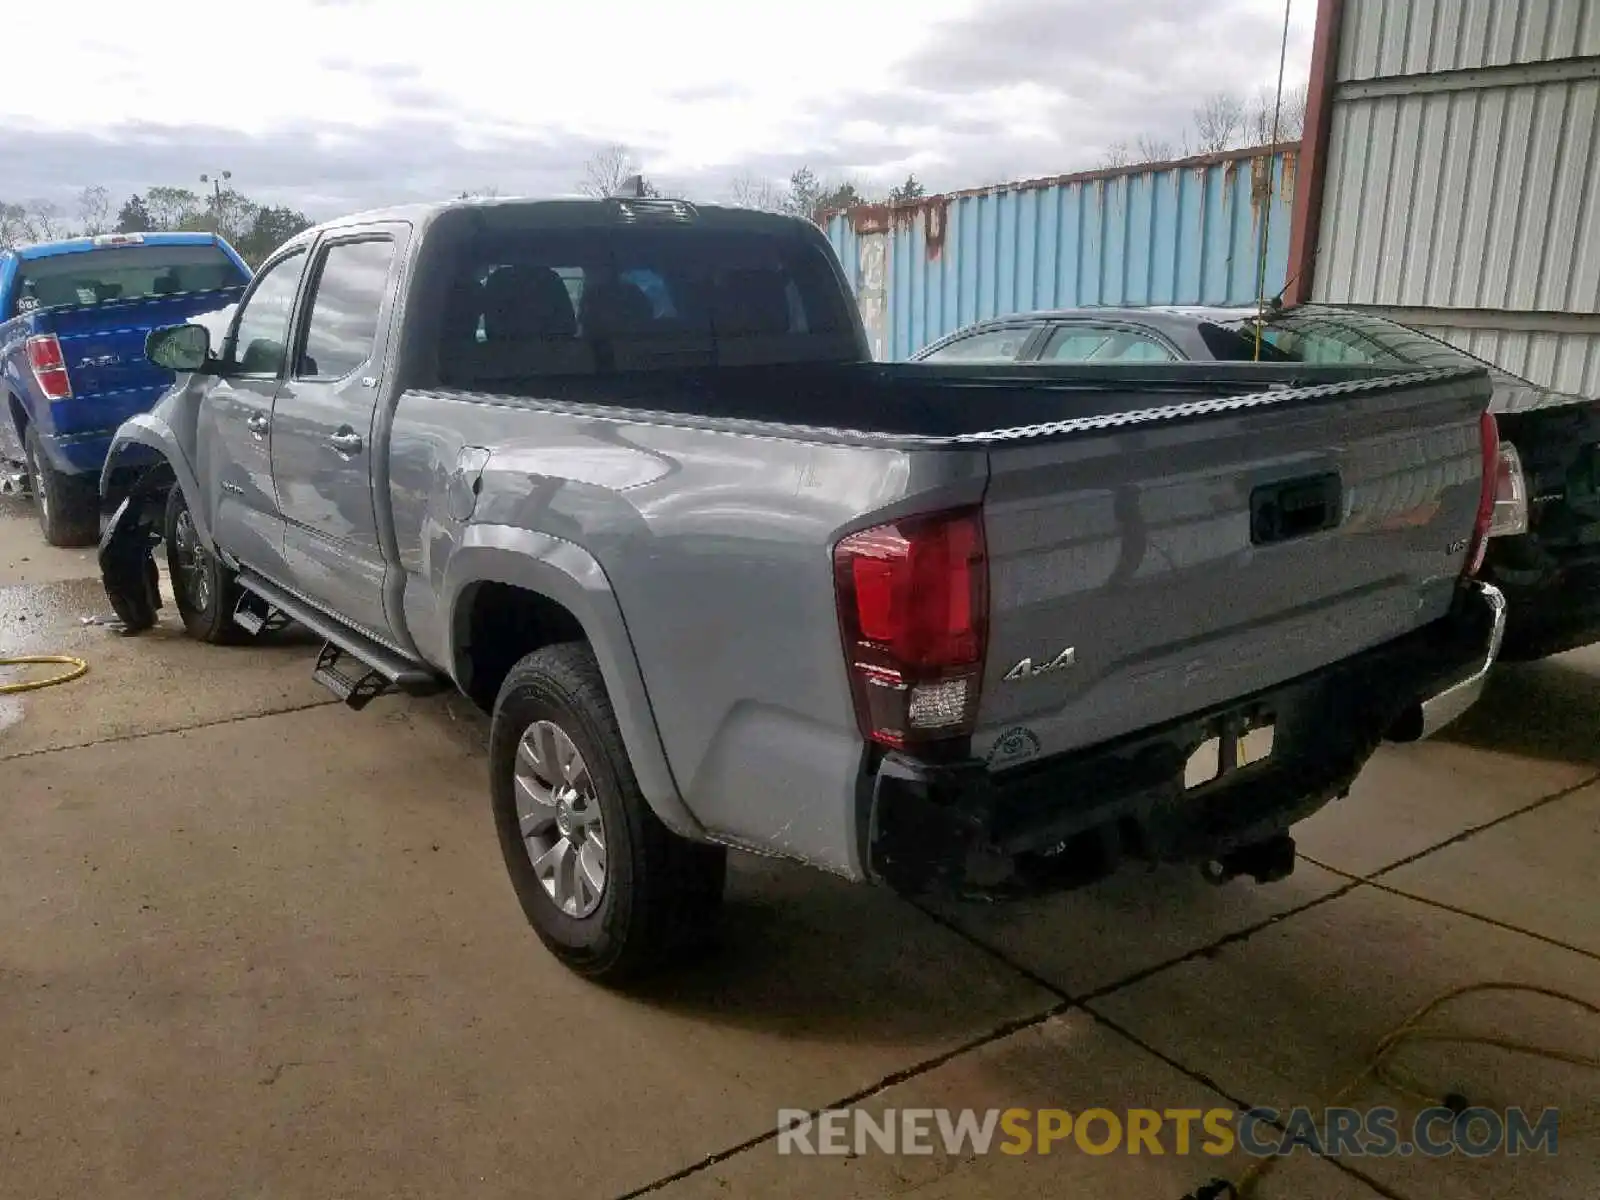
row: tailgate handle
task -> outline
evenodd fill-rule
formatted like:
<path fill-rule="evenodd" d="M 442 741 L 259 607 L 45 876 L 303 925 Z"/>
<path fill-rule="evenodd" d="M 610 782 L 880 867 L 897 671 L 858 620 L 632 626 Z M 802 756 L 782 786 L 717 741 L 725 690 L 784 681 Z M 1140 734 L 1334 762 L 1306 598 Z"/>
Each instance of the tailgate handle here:
<path fill-rule="evenodd" d="M 1250 497 L 1252 543 L 1258 545 L 1277 544 L 1333 528 L 1338 525 L 1342 506 L 1340 478 L 1336 472 L 1284 481 L 1255 488 Z"/>

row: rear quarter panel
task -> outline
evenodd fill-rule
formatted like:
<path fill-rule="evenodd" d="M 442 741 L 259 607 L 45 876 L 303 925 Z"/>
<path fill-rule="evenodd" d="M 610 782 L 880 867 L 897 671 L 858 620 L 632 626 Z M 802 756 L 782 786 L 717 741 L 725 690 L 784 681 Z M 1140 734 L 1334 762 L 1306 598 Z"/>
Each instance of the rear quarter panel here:
<path fill-rule="evenodd" d="M 720 839 L 859 877 L 855 793 L 863 749 L 845 674 L 832 575 L 831 546 L 843 532 L 905 512 L 980 499 L 986 465 L 981 452 L 914 452 L 741 435 L 677 425 L 562 415 L 515 402 L 447 393 L 407 392 L 400 401 L 392 432 L 390 493 L 413 634 L 435 657 L 448 655 L 451 556 L 479 528 L 534 530 L 591 553 L 615 598 L 677 790 L 699 823 Z M 458 520 L 449 508 L 466 486 L 453 474 L 463 446 L 492 448 L 471 521 Z"/>

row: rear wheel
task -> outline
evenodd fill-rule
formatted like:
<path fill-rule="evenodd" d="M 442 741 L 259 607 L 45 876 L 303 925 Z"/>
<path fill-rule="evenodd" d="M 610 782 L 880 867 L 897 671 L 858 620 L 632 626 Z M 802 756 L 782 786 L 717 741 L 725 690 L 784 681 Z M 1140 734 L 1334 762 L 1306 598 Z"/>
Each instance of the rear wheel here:
<path fill-rule="evenodd" d="M 493 805 L 505 863 L 527 919 L 548 949 L 572 971 L 611 985 L 638 979 L 700 943 L 711 930 L 721 902 L 727 861 L 724 849 L 683 840 L 663 826 L 640 793 L 593 653 L 585 643 L 566 643 L 540 649 L 519 661 L 503 683 L 494 710 L 490 750 Z"/>
<path fill-rule="evenodd" d="M 210 643 L 227 643 L 240 640 L 244 632 L 232 620 L 241 592 L 235 575 L 222 564 L 201 539 L 181 489 L 174 484 L 168 495 L 164 525 L 164 538 L 167 549 L 168 566 L 175 602 L 188 634 L 198 640 Z"/>
<path fill-rule="evenodd" d="M 94 545 L 99 539 L 99 501 L 98 480 L 91 476 L 68 475 L 55 470 L 44 453 L 35 429 L 30 425 L 24 436 L 25 459 L 34 506 L 46 541 L 55 547 L 72 548 Z"/>

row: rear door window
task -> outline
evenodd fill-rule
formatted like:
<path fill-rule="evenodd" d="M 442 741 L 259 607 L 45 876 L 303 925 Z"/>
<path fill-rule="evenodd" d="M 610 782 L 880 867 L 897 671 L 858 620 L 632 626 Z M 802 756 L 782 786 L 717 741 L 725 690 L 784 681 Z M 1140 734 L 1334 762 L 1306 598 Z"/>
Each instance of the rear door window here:
<path fill-rule="evenodd" d="M 85 250 L 20 261 L 15 306 L 19 312 L 45 308 L 84 307 L 157 297 L 214 291 L 247 283 L 249 278 L 217 245 L 145 245 Z"/>
<path fill-rule="evenodd" d="M 961 363 L 1006 363 L 1015 362 L 1039 325 L 1018 325 L 978 332 L 952 341 L 925 356 L 921 361 Z"/>
<path fill-rule="evenodd" d="M 325 252 L 317 279 L 296 377 L 333 380 L 349 376 L 369 360 L 375 343 L 379 316 L 394 255 L 394 242 L 386 238 L 332 244 Z"/>
<path fill-rule="evenodd" d="M 826 255 L 808 240 L 779 233 L 662 226 L 480 231 L 467 239 L 449 268 L 438 355 L 440 380 L 449 387 L 487 387 L 530 377 L 692 367 L 854 361 L 862 356 L 849 298 Z"/>
<path fill-rule="evenodd" d="M 1051 337 L 1041 358 L 1045 362 L 1117 362 L 1128 363 L 1177 361 L 1178 355 L 1156 336 L 1125 327 L 1077 324 L 1060 327 Z"/>

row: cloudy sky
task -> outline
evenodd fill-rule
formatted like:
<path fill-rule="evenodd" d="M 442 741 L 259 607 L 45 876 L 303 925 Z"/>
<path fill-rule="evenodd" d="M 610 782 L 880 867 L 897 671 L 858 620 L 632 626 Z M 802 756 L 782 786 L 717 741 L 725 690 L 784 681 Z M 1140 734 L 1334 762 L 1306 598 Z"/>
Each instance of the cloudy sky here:
<path fill-rule="evenodd" d="M 741 173 L 782 179 L 803 163 L 825 178 L 889 185 L 912 171 L 937 190 L 1091 168 L 1113 142 L 1180 134 L 1198 97 L 1224 88 L 1246 96 L 1276 82 L 1284 0 L 810 0 L 794 5 L 713 0 L 325 0 L 154 0 L 124 16 L 66 21 L 48 5 L 28 4 L 8 22 L 8 42 L 50 50 L 7 55 L 6 86 L 0 90 L 0 200 L 50 199 L 68 208 L 81 187 L 99 183 L 119 198 L 158 184 L 197 186 L 199 173 L 229 169 L 245 194 L 324 217 L 359 207 L 494 186 L 501 194 L 570 194 L 596 148 L 616 141 L 632 146 L 650 176 L 677 193 L 719 199 Z M 1287 87 L 1305 82 L 1315 0 L 1293 0 Z"/>

